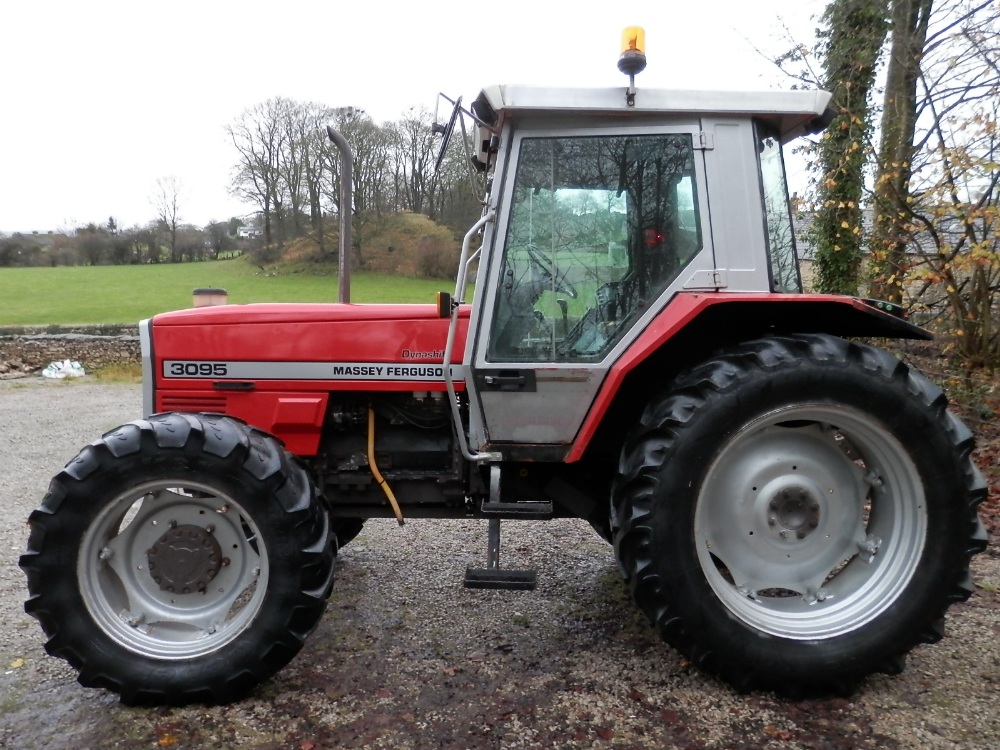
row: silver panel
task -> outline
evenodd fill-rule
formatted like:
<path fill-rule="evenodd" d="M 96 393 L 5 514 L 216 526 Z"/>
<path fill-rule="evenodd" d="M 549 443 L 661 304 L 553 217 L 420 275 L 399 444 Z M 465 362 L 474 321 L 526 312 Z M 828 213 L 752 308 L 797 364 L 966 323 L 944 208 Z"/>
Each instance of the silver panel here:
<path fill-rule="evenodd" d="M 782 143 L 801 135 L 808 122 L 823 114 L 831 98 L 831 93 L 822 90 L 766 91 L 671 90 L 644 88 L 640 84 L 637 88 L 634 106 L 627 106 L 624 87 L 591 88 L 540 87 L 516 85 L 497 85 L 484 88 L 482 93 L 502 118 L 506 112 L 527 113 L 534 112 L 552 115 L 559 113 L 578 114 L 611 113 L 628 116 L 648 114 L 710 116 L 717 115 L 760 116 L 775 125 L 781 134 Z"/>
<path fill-rule="evenodd" d="M 716 148 L 704 154 L 708 182 L 711 186 L 711 223 L 714 240 L 717 268 L 724 269 L 727 291 L 744 292 L 769 292 L 770 286 L 761 193 L 753 126 L 751 120 L 733 119 L 704 120 L 705 130 L 714 133 Z"/>
<path fill-rule="evenodd" d="M 152 319 L 145 319 L 140 321 L 138 328 L 139 333 L 142 371 L 142 416 L 147 417 L 154 413 L 155 403 L 154 369 L 152 343 Z"/>
<path fill-rule="evenodd" d="M 536 370 L 537 392 L 482 391 L 479 395 L 489 422 L 491 439 L 521 443 L 567 444 L 575 436 L 606 373 L 606 368 L 586 370 L 578 367 L 570 371 L 563 369 Z"/>

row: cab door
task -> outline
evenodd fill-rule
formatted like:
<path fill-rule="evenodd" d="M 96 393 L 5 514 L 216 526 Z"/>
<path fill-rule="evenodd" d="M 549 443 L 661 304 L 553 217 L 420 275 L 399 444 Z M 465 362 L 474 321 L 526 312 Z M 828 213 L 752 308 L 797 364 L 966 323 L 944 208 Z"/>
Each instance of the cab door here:
<path fill-rule="evenodd" d="M 524 130 L 511 138 L 510 163 L 517 166 L 513 176 L 504 180 L 488 267 L 480 276 L 483 303 L 471 329 L 474 339 L 466 378 L 473 406 L 473 443 L 502 450 L 504 445 L 570 446 L 610 366 L 679 288 L 713 277 L 712 243 L 708 229 L 704 166 L 697 120 L 669 126 L 577 131 Z"/>

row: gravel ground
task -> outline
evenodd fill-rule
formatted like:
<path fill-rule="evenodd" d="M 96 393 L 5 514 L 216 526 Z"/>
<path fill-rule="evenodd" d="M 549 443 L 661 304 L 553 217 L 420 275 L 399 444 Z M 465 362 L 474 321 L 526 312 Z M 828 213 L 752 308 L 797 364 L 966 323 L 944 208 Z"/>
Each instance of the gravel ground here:
<path fill-rule="evenodd" d="M 1000 685 L 1000 557 L 992 550 L 974 560 L 977 594 L 951 610 L 947 636 L 940 644 L 916 649 L 903 676 L 870 678 L 854 697 L 790 702 L 765 694 L 740 695 L 698 671 L 658 640 L 628 601 L 610 550 L 582 521 L 508 523 L 505 527 L 505 565 L 539 570 L 537 592 L 467 591 L 460 584 L 465 566 L 482 563 L 486 547 L 484 522 L 415 521 L 400 529 L 392 521 L 374 521 L 341 553 L 333 596 L 326 617 L 301 654 L 251 698 L 233 706 L 150 709 L 123 708 L 112 694 L 80 687 L 70 666 L 44 654 L 42 632 L 22 610 L 27 585 L 16 562 L 27 540 L 26 516 L 40 501 L 50 477 L 89 439 L 140 414 L 138 386 L 97 384 L 87 379 L 70 383 L 32 379 L 0 382 L 0 623 L 0 747 L 21 749 L 198 747 L 315 750 L 331 748 L 1000 748 L 997 690 Z"/>

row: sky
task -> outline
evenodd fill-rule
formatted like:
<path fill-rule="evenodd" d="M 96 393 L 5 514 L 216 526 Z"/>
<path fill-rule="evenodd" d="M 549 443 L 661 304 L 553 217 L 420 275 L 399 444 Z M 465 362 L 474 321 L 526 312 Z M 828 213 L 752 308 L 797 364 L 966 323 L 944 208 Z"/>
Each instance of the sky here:
<path fill-rule="evenodd" d="M 198 226 L 252 211 L 229 194 L 230 175 L 238 157 L 224 130 L 243 111 L 274 96 L 364 109 L 379 122 L 397 119 L 411 106 L 434 108 L 438 92 L 471 100 L 483 86 L 500 83 L 563 86 L 624 86 L 628 81 L 616 69 L 622 28 L 635 24 L 645 28 L 648 66 L 636 79 L 637 88 L 773 89 L 790 86 L 764 54 L 786 50 L 786 28 L 808 45 L 825 2 L 819 0 L 579 1 L 513 0 L 491 3 L 364 0 L 348 4 L 333 0 L 238 0 L 34 0 L 27 2 L 0 0 L 0 232 L 66 231 L 91 222 L 103 224 L 113 215 L 121 228 L 148 223 L 156 215 L 152 199 L 158 178 L 174 177 L 180 185 L 180 218 Z"/>

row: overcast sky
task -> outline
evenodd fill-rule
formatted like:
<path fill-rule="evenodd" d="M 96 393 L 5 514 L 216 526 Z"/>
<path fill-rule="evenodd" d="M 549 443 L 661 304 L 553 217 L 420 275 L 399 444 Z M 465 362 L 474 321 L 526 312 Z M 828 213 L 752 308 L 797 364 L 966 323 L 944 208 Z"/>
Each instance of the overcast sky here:
<path fill-rule="evenodd" d="M 173 176 L 181 183 L 181 218 L 198 226 L 252 210 L 229 196 L 228 186 L 236 155 L 223 130 L 241 111 L 274 96 L 366 109 L 379 122 L 396 119 L 410 106 L 434 107 L 437 91 L 473 98 L 482 86 L 495 83 L 616 87 L 627 82 L 616 68 L 621 29 L 636 24 L 646 29 L 648 68 L 637 79 L 637 87 L 769 89 L 784 85 L 773 66 L 753 49 L 783 50 L 782 23 L 808 42 L 825 2 L 810 0 L 590 1 L 504 0 L 500 2 L 284 0 L 280 2 L 212 0 L 157 2 L 146 0 L 0 0 L 0 232 L 65 230 L 114 216 L 124 228 L 153 219 L 151 199 L 157 178 Z"/>

